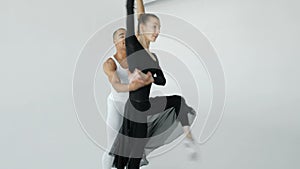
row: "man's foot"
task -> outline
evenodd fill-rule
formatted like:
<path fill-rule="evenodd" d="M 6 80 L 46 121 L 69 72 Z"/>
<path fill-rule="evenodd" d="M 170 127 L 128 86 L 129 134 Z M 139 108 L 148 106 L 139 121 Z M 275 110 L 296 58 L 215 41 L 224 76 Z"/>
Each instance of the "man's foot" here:
<path fill-rule="evenodd" d="M 102 168 L 105 169 L 111 169 L 112 167 L 113 161 L 114 159 L 112 155 L 111 157 L 108 153 L 104 153 L 102 159 Z"/>

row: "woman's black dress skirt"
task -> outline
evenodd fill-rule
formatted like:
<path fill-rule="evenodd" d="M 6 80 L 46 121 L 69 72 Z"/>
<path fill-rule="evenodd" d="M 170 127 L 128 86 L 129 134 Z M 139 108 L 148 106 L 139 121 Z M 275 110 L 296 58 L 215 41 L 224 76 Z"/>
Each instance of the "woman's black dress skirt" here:
<path fill-rule="evenodd" d="M 136 103 L 128 99 L 125 106 L 124 113 L 123 122 L 118 134 L 111 149 L 109 154 L 114 156 L 114 162 L 112 167 L 116 167 L 120 161 L 120 157 L 131 158 L 141 158 L 145 155 L 147 155 L 154 150 L 173 141 L 184 133 L 182 127 L 184 125 L 191 125 L 196 117 L 196 113 L 193 108 L 187 105 L 184 99 L 180 96 L 176 95 L 170 96 L 164 96 L 150 97 L 148 103 Z M 151 105 L 149 109 L 145 111 L 139 111 L 136 105 L 142 105 L 144 104 L 149 104 Z"/>

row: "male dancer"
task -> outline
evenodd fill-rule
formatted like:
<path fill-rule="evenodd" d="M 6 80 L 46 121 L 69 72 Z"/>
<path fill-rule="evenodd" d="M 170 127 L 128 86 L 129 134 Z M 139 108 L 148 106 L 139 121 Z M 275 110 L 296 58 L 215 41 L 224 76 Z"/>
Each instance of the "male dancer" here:
<path fill-rule="evenodd" d="M 122 123 L 125 103 L 128 98 L 128 92 L 133 91 L 137 89 L 147 85 L 153 82 L 153 78 L 151 74 L 145 74 L 137 69 L 132 73 L 128 70 L 128 66 L 126 56 L 126 51 L 125 40 L 126 30 L 123 28 L 118 28 L 113 34 L 113 40 L 116 49 L 116 53 L 111 57 L 106 60 L 103 65 L 103 69 L 109 80 L 111 84 L 111 92 L 107 100 L 107 106 L 108 110 L 107 117 L 107 134 L 108 139 L 107 140 L 108 148 L 110 148 L 119 130 Z M 113 162 L 113 158 L 105 152 L 102 158 L 102 163 L 103 169 L 110 169 Z M 142 1 L 138 0 L 137 3 L 137 7 L 138 17 L 144 13 L 144 7 Z M 149 164 L 146 158 L 145 155 L 140 164 L 141 166 Z"/>
<path fill-rule="evenodd" d="M 108 148 L 110 148 L 119 130 L 122 123 L 125 103 L 128 98 L 128 92 L 133 91 L 139 88 L 149 84 L 153 82 L 152 74 L 144 74 L 137 69 L 132 73 L 128 70 L 128 66 L 126 58 L 125 37 L 126 31 L 124 28 L 120 28 L 114 32 L 113 37 L 116 50 L 116 53 L 105 61 L 103 65 L 103 69 L 109 80 L 111 84 L 111 92 L 107 99 L 107 128 L 107 140 Z M 102 158 L 102 163 L 103 169 L 110 169 L 113 163 L 113 159 L 106 151 Z M 141 166 L 149 164 L 148 163 L 145 157 L 141 162 Z"/>

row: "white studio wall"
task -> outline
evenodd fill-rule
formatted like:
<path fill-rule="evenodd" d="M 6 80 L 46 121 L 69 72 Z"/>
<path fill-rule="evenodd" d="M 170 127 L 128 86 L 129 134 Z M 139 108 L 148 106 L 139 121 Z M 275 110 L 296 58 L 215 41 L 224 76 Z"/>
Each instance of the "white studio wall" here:
<path fill-rule="evenodd" d="M 298 77 L 300 72 L 298 64 L 300 60 L 298 46 L 300 44 L 299 1 L 294 0 L 262 1 L 243 1 L 233 0 L 223 1 L 213 0 L 209 1 L 199 0 L 159 0 L 146 5 L 146 11 L 168 14 L 178 17 L 192 24 L 208 38 L 216 50 L 224 70 L 226 82 L 226 104 L 223 118 L 216 132 L 208 142 L 202 146 L 202 159 L 198 162 L 188 161 L 184 147 L 180 145 L 167 153 L 151 159 L 151 164 L 145 168 L 155 168 L 159 169 L 168 168 L 180 169 L 185 168 L 196 169 L 200 168 L 211 169 L 227 168 L 234 169 L 266 169 L 299 168 L 298 158 L 300 150 L 299 143 L 300 138 L 299 91 L 300 81 Z M 18 169 L 22 168 L 29 169 L 64 169 L 68 168 L 77 169 L 87 168 L 92 169 L 101 169 L 101 159 L 103 151 L 88 138 L 80 126 L 74 109 L 72 93 L 72 79 L 78 55 L 86 42 L 94 33 L 106 24 L 125 15 L 125 1 L 114 0 L 104 1 L 82 1 L 78 0 L 48 1 L 27 0 L 23 1 L 0 1 L 0 30 L 1 59 L 0 64 L 1 86 L 0 90 L 1 134 L 1 157 L 0 168 Z M 203 74 L 203 91 L 205 99 L 210 97 L 208 78 Z M 168 41 L 160 38 L 160 46 L 153 45 L 153 49 L 162 48 L 171 51 L 172 47 L 168 45 Z M 209 102 L 206 100 L 204 110 L 208 109 Z M 168 65 L 167 60 L 162 59 L 162 64 Z M 162 20 L 162 31 L 168 32 L 163 27 L 164 21 Z M 101 82 L 100 73 L 96 82 Z M 175 161 L 168 164 L 164 161 Z M 180 24 L 172 26 L 180 28 Z M 202 66 L 200 72 L 204 71 Z"/>

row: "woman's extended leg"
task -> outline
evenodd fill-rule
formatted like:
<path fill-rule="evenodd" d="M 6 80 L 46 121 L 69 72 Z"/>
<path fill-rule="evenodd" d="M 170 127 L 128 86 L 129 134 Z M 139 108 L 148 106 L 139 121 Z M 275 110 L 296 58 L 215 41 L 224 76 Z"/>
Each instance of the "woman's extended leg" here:
<path fill-rule="evenodd" d="M 169 107 L 174 107 L 175 109 L 176 114 L 179 120 L 180 121 L 183 128 L 183 130 L 186 136 L 186 138 L 193 141 L 193 136 L 190 129 L 190 125 L 188 119 L 188 110 L 184 108 L 181 110 L 180 111 L 181 105 L 186 105 L 184 98 L 178 95 L 173 95 L 171 96 L 166 96 L 167 98 L 167 104 L 165 110 L 171 108 Z"/>
<path fill-rule="evenodd" d="M 187 105 L 184 98 L 178 95 L 174 95 L 170 96 L 158 96 L 150 99 L 151 104 L 151 108 L 149 114 L 163 113 L 151 123 L 150 122 L 149 137 L 154 137 L 159 136 L 161 139 L 152 138 L 152 142 L 150 143 L 150 147 L 160 146 L 168 143 L 175 138 L 173 137 L 169 139 L 168 133 L 173 133 L 174 125 L 175 120 L 180 122 L 184 132 L 185 136 L 184 144 L 190 151 L 191 159 L 197 159 L 197 146 L 190 129 L 190 126 L 194 117 L 197 115 L 194 109 Z M 189 114 L 193 117 L 189 120 Z M 162 139 L 166 139 L 166 142 L 160 140 Z M 181 132 L 176 131 L 177 135 Z M 169 109 L 172 108 L 173 110 Z M 169 131 L 167 130 L 172 129 Z"/>

